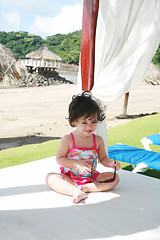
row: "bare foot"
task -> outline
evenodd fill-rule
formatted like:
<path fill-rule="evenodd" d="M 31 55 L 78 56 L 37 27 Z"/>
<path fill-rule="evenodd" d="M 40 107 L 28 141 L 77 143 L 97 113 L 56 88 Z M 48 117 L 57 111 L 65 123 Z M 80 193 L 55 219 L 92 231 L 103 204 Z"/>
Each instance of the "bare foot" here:
<path fill-rule="evenodd" d="M 79 186 L 77 189 L 77 190 L 73 196 L 73 203 L 77 204 L 78 203 L 83 200 L 87 198 L 87 197 L 86 193 L 82 191 L 82 186 Z"/>

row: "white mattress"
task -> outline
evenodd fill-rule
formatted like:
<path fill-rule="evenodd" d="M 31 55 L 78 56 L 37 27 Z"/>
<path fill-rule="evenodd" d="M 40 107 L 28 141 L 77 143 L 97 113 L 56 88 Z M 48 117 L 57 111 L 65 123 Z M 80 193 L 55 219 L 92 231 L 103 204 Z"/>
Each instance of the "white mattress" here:
<path fill-rule="evenodd" d="M 94 193 L 88 194 L 88 198 L 77 205 L 73 204 L 71 197 L 59 194 L 51 190 L 45 183 L 45 177 L 48 172 L 59 172 L 59 167 L 55 161 L 55 157 L 45 159 L 0 170 L 0 239 L 5 240 L 47 240 L 72 239 L 76 240 L 81 239 L 96 239 L 128 240 L 132 239 L 137 240 L 160 240 L 160 180 L 126 171 L 122 170 L 119 171 L 120 181 L 119 185 L 113 190 L 108 192 Z M 104 171 L 104 167 L 98 165 L 99 171 Z"/>

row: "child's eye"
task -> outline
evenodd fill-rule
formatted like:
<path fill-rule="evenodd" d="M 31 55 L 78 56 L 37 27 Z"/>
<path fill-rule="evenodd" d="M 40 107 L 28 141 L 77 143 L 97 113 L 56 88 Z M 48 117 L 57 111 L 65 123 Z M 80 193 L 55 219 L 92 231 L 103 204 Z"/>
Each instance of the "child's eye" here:
<path fill-rule="evenodd" d="M 82 124 L 88 124 L 86 122 L 82 122 Z"/>
<path fill-rule="evenodd" d="M 93 121 L 92 124 L 97 124 L 97 121 Z"/>

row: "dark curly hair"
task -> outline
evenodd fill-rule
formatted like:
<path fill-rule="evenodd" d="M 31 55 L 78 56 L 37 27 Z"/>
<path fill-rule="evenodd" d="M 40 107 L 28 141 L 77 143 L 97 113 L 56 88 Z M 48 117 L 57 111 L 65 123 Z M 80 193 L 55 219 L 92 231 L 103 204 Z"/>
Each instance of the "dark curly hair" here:
<path fill-rule="evenodd" d="M 96 114 L 97 117 L 97 121 L 99 122 L 102 122 L 105 118 L 106 117 L 103 111 L 103 109 L 100 102 L 96 100 L 94 100 L 91 94 L 92 93 L 88 91 L 84 91 L 82 94 L 74 95 L 68 109 L 69 115 L 68 119 L 71 126 L 74 127 L 73 122 L 77 120 L 83 116 L 85 117 L 85 119 L 89 117 L 93 118 Z"/>

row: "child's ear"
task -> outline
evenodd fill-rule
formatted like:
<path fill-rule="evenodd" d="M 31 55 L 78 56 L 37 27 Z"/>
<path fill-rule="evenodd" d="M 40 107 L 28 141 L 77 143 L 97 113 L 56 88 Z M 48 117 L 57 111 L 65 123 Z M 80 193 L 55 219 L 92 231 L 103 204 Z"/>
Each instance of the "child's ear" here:
<path fill-rule="evenodd" d="M 77 124 L 75 123 L 78 121 L 72 121 L 71 125 L 73 126 L 71 127 L 76 127 Z"/>

